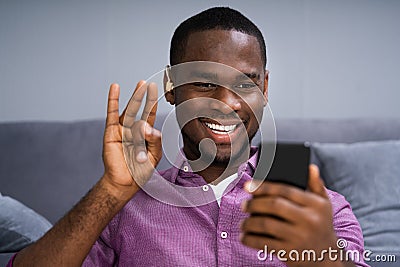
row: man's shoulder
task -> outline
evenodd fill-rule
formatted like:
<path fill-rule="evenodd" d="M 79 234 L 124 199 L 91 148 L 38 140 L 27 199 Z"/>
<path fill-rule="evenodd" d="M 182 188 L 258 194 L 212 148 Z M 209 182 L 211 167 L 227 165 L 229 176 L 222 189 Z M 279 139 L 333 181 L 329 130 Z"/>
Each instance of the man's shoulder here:
<path fill-rule="evenodd" d="M 335 191 L 325 188 L 331 203 L 334 211 L 334 214 L 336 209 L 341 209 L 348 206 L 350 209 L 350 205 L 343 195 Z"/>
<path fill-rule="evenodd" d="M 179 170 L 175 167 L 174 166 L 167 169 L 161 170 L 156 170 L 156 174 L 160 175 L 162 177 L 167 180 L 171 182 L 174 176 L 176 176 Z"/>
<path fill-rule="evenodd" d="M 332 205 L 332 209 L 334 217 L 334 220 L 354 221 L 358 222 L 353 212 L 352 208 L 350 204 L 343 195 L 335 191 L 329 190 L 331 189 L 326 189 L 329 198 Z"/>

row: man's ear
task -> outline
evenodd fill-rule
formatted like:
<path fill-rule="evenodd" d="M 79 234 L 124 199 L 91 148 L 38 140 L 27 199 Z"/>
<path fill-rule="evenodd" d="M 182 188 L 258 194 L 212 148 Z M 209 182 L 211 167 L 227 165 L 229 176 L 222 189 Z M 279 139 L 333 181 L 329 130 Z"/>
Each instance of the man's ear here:
<path fill-rule="evenodd" d="M 264 97 L 264 106 L 266 106 L 268 102 L 268 84 L 269 76 L 269 72 L 267 69 L 265 70 L 264 83 L 263 95 Z"/>
<path fill-rule="evenodd" d="M 168 102 L 172 105 L 176 104 L 175 103 L 175 99 L 174 90 L 172 90 L 165 93 L 165 98 L 167 101 Z"/>
<path fill-rule="evenodd" d="M 167 65 L 164 72 L 163 82 L 164 84 L 164 95 L 167 101 L 168 102 L 172 105 L 176 104 L 175 103 L 174 87 L 173 83 L 171 79 L 170 70 L 171 66 Z"/>

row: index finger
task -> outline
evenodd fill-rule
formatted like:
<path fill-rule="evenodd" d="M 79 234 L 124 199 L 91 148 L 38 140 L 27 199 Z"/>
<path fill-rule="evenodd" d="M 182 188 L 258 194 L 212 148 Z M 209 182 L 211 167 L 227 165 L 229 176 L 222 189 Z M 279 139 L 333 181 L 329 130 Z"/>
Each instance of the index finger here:
<path fill-rule="evenodd" d="M 107 114 L 106 121 L 106 126 L 110 126 L 113 125 L 118 124 L 119 120 L 119 96 L 120 92 L 118 84 L 111 84 L 108 96 Z"/>
<path fill-rule="evenodd" d="M 255 198 L 260 197 L 266 196 L 275 197 L 282 197 L 292 201 L 302 206 L 310 205 L 307 203 L 310 203 L 318 201 L 319 196 L 317 195 L 292 186 L 280 183 L 272 182 L 263 182 L 257 189 L 251 192 Z M 246 190 L 250 192 L 250 188 L 251 183 L 247 183 L 245 186 Z"/>

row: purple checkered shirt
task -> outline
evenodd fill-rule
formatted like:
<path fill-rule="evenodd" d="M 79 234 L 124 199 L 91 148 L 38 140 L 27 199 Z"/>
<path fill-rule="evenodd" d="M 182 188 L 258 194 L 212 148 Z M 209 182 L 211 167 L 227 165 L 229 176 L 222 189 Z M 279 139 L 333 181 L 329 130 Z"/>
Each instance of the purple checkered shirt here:
<path fill-rule="evenodd" d="M 242 202 L 251 197 L 243 188 L 244 182 L 250 180 L 255 168 L 257 153 L 252 148 L 252 155 L 248 161 L 240 166 L 238 170 L 238 180 L 236 184 L 232 183 L 226 190 L 219 208 L 212 189 L 202 192 L 206 198 L 215 198 L 211 203 L 195 207 L 179 207 L 163 203 L 150 196 L 143 191 L 139 191 L 111 221 L 93 246 L 83 266 L 245 266 L 287 266 L 276 258 L 263 261 L 258 258 L 257 250 L 244 246 L 239 240 L 240 222 L 249 215 L 242 212 L 240 207 Z M 347 250 L 358 250 L 362 256 L 363 248 L 363 239 L 360 225 L 353 214 L 349 204 L 340 194 L 327 190 L 333 207 L 334 219 L 334 228 L 338 237 L 347 240 Z M 162 172 L 161 175 L 170 182 L 185 187 L 201 186 L 206 185 L 205 180 L 200 176 L 192 172 L 185 158 L 181 157 L 177 166 L 187 166 L 186 171 L 174 167 Z M 358 266 L 369 266 L 362 262 Z"/>

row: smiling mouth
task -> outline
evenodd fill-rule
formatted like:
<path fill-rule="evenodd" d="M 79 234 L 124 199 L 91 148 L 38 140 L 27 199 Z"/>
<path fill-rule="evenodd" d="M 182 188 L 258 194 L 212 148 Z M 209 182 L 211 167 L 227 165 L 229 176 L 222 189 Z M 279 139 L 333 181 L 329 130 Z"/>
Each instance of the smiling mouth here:
<path fill-rule="evenodd" d="M 205 125 L 214 133 L 220 135 L 224 135 L 232 133 L 237 127 L 238 126 L 237 124 L 225 125 L 218 124 L 214 123 L 204 122 Z"/>

